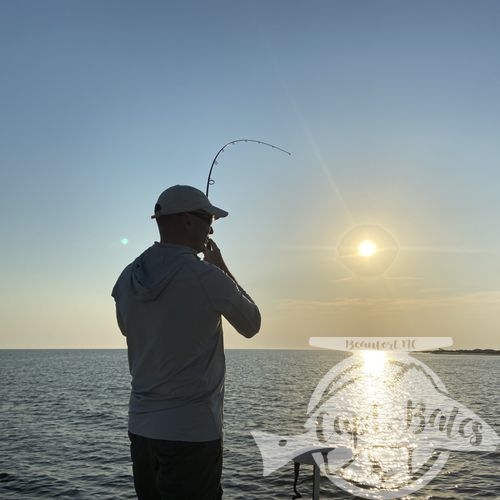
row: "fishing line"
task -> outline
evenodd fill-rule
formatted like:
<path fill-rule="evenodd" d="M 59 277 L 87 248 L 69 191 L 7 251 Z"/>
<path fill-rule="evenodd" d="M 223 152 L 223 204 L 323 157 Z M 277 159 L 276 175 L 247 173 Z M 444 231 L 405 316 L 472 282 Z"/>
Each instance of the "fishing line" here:
<path fill-rule="evenodd" d="M 220 154 L 224 152 L 225 148 L 236 143 L 241 142 L 251 142 L 267 146 L 280 151 L 289 155 L 291 155 L 291 153 L 279 147 L 263 141 L 250 139 L 240 139 L 234 140 L 229 142 L 222 147 L 217 153 L 214 158 L 210 168 L 206 188 L 206 195 L 208 198 L 209 187 L 216 182 L 211 178 L 212 171 L 215 165 L 218 165 L 217 159 Z"/>

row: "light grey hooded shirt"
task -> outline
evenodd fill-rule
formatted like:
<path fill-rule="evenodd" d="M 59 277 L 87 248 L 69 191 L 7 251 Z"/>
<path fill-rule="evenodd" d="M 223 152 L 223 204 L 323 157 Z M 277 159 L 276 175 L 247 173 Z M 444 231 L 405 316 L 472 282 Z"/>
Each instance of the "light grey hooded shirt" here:
<path fill-rule="evenodd" d="M 127 340 L 129 367 L 132 378 L 129 408 L 129 431 L 148 438 L 194 442 L 215 440 L 222 437 L 225 364 L 221 315 L 241 334 L 249 339 L 259 331 L 261 320 L 259 310 L 247 293 L 219 268 L 198 258 L 194 249 L 185 246 L 155 243 L 123 270 L 113 289 L 119 328 Z"/>

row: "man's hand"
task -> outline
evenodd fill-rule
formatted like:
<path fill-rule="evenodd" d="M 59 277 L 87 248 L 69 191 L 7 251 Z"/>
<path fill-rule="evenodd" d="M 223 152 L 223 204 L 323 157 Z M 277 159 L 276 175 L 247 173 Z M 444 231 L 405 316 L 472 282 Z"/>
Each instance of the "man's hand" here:
<path fill-rule="evenodd" d="M 222 257 L 221 252 L 219 248 L 212 239 L 208 239 L 208 241 L 204 251 L 203 250 L 204 256 L 204 260 L 218 267 L 231 277 L 235 281 L 236 281 L 230 272 L 225 263 Z"/>
<path fill-rule="evenodd" d="M 224 269 L 226 266 L 224 262 L 219 248 L 212 239 L 208 239 L 204 251 L 203 250 L 204 256 L 204 260 L 213 264 L 222 269 Z"/>

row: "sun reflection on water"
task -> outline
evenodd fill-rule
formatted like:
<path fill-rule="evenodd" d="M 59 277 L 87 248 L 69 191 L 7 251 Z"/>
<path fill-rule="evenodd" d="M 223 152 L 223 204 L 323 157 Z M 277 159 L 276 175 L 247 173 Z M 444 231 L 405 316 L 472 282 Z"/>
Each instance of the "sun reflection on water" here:
<path fill-rule="evenodd" d="M 384 368 L 385 361 L 386 359 L 386 355 L 384 351 L 361 351 L 361 355 L 363 359 L 363 370 L 366 374 L 377 376 L 381 374 Z"/>
<path fill-rule="evenodd" d="M 344 369 L 337 373 L 327 391 L 330 397 L 321 407 L 318 414 L 322 436 L 330 443 L 351 448 L 353 452 L 353 459 L 334 474 L 331 481 L 350 492 L 350 487 L 392 489 L 397 489 L 409 484 L 415 485 L 428 468 L 440 466 L 438 454 L 433 454 L 433 448 L 407 425 L 408 404 L 419 391 L 427 391 L 425 380 L 415 376 L 413 365 L 409 357 L 403 354 L 374 351 L 355 352 L 347 361 Z"/>

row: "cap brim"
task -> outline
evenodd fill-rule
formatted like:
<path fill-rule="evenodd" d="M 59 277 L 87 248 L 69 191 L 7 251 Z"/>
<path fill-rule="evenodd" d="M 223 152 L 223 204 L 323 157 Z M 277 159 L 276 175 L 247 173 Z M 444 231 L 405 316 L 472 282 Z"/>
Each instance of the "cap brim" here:
<path fill-rule="evenodd" d="M 205 209 L 203 210 L 205 210 L 213 215 L 215 219 L 217 219 L 225 217 L 228 215 L 228 212 L 212 205 L 209 210 Z"/>
<path fill-rule="evenodd" d="M 198 209 L 203 210 L 208 213 L 214 216 L 215 219 L 217 219 L 225 217 L 228 215 L 228 212 L 212 205 L 208 206 L 210 207 L 204 206 Z M 151 219 L 155 219 L 161 216 L 162 215 L 169 215 L 164 213 L 158 213 L 160 214 L 155 214 L 151 215 Z M 179 213 L 183 213 L 184 211 L 178 211 L 180 212 L 175 211 L 177 212 L 172 212 L 172 214 Z M 191 210 L 187 210 L 185 211 L 190 211 Z"/>

